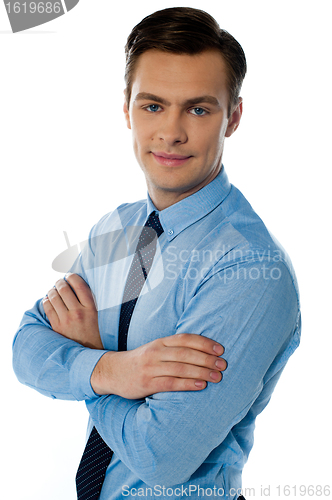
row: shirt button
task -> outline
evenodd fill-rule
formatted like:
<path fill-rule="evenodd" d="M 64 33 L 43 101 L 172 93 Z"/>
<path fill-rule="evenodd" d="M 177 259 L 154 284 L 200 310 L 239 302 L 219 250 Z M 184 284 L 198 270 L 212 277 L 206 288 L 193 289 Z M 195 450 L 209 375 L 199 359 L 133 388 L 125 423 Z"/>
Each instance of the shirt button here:
<path fill-rule="evenodd" d="M 174 231 L 171 229 L 168 230 L 168 235 L 170 235 L 170 236 L 174 234 Z"/>

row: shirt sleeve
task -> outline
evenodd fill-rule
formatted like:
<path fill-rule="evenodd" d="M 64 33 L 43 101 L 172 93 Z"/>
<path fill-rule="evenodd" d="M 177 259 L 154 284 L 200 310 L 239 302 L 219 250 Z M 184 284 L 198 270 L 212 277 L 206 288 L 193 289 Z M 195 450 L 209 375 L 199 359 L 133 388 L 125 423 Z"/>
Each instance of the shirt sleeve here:
<path fill-rule="evenodd" d="M 227 360 L 228 366 L 219 384 L 209 383 L 203 391 L 159 393 L 141 400 L 128 400 L 115 395 L 104 396 L 86 401 L 86 405 L 94 424 L 103 438 L 119 457 L 142 481 L 152 486 L 159 484 L 170 486 L 186 482 L 214 449 L 226 440 L 232 428 L 251 411 L 253 415 L 260 412 L 266 405 L 282 370 L 286 362 L 299 343 L 299 313 L 298 298 L 294 284 L 287 267 L 280 261 L 276 263 L 245 263 L 232 275 L 223 270 L 206 279 L 188 303 L 179 319 L 175 333 L 196 333 L 212 338 L 226 347 L 223 357 Z"/>
<path fill-rule="evenodd" d="M 87 348 L 53 331 L 43 309 L 42 300 L 38 300 L 34 307 L 25 313 L 13 342 L 13 367 L 16 375 L 20 382 L 36 390 L 42 394 L 53 398 L 73 400 L 83 400 L 96 397 L 90 382 L 91 374 L 100 357 L 107 351 Z M 85 265 L 92 266 L 93 252 L 89 241 L 70 271 L 77 273 L 89 284 L 84 270 Z"/>

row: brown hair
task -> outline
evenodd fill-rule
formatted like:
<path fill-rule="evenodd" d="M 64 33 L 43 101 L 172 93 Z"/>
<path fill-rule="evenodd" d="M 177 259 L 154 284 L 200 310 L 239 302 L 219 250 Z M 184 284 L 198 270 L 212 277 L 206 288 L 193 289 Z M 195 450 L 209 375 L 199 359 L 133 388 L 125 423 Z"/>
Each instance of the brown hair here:
<path fill-rule="evenodd" d="M 238 104 L 240 90 L 247 70 L 245 54 L 240 44 L 226 31 L 221 29 L 215 19 L 207 13 L 198 9 L 182 7 L 176 7 L 158 11 L 146 17 L 134 27 L 127 40 L 125 48 L 126 58 L 125 80 L 126 86 L 125 94 L 128 108 L 130 100 L 135 68 L 140 55 L 148 50 L 153 49 L 179 54 L 188 54 L 192 55 L 200 53 L 206 50 L 219 50 L 227 66 L 227 72 L 229 95 L 228 113 L 230 117 L 232 108 Z"/>

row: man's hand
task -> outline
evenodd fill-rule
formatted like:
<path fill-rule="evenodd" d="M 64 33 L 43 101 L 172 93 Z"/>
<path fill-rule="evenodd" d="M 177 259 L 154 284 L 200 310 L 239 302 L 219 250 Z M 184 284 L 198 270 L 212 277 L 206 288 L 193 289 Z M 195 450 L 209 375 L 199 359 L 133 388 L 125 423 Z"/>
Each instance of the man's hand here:
<path fill-rule="evenodd" d="M 51 289 L 43 300 L 44 311 L 48 318 L 54 331 L 87 347 L 97 349 L 103 349 L 98 326 L 98 315 L 90 288 L 81 277 L 75 274 L 68 274 L 66 280 L 61 279 L 56 282 L 55 288 Z"/>
<path fill-rule="evenodd" d="M 209 338 L 194 334 L 182 333 L 154 340 L 133 350 L 120 352 L 110 350 L 101 357 L 94 370 L 91 377 L 91 384 L 94 391 L 99 395 L 116 394 L 127 399 L 140 399 L 158 392 L 179 391 L 194 391 L 204 389 L 207 382 L 220 382 L 222 377 L 221 372 L 225 370 L 227 366 L 226 361 L 219 357 L 224 351 L 222 346 Z M 71 273 L 66 279 L 60 279 L 50 291 L 43 301 L 44 309 L 54 331 L 87 347 L 97 349 L 103 349 L 98 326 L 98 315 L 90 288 L 80 276 Z"/>
<path fill-rule="evenodd" d="M 207 382 L 220 382 L 222 376 L 220 372 L 226 369 L 227 365 L 226 361 L 219 357 L 225 351 L 221 345 L 210 339 L 199 335 L 183 333 L 157 339 L 133 350 L 120 352 L 109 351 L 101 357 L 92 374 L 91 381 L 92 388 L 99 395 L 116 394 L 128 399 L 140 399 L 158 392 L 181 391 L 194 391 L 204 389 Z"/>

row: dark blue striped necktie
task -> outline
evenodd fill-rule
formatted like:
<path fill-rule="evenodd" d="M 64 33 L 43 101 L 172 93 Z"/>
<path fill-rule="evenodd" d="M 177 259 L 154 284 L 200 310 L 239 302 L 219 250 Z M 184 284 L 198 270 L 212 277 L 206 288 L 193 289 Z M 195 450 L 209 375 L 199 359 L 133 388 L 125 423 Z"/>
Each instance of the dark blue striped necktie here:
<path fill-rule="evenodd" d="M 130 321 L 139 295 L 150 271 L 155 253 L 158 237 L 163 233 L 163 229 L 160 223 L 158 214 L 154 211 L 150 215 L 140 235 L 136 250 L 129 272 L 125 288 L 121 307 L 119 324 L 118 345 L 118 350 L 123 351 L 127 350 L 127 339 Z M 102 439 L 95 427 L 93 427 L 85 448 L 76 476 L 76 480 L 77 496 L 78 500 L 98 500 L 104 480 L 107 468 L 112 458 L 113 452 Z"/>

